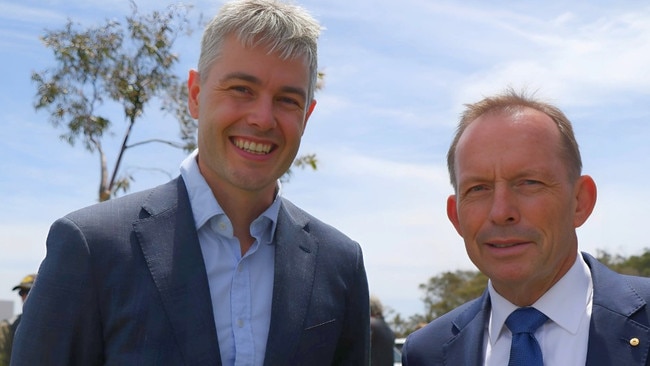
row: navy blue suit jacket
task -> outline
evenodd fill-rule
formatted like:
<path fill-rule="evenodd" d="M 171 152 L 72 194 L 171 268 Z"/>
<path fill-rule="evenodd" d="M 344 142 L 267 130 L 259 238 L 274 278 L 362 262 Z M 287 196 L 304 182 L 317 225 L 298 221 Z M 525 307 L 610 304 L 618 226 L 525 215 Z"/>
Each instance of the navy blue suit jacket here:
<path fill-rule="evenodd" d="M 38 279 L 25 303 L 22 322 L 17 331 L 11 365 L 221 365 L 220 354 L 206 272 L 187 192 L 182 178 L 177 178 L 164 185 L 142 192 L 129 195 L 71 213 L 53 224 L 47 239 L 47 255 L 40 267 Z M 360 246 L 333 228 L 319 221 L 283 199 L 279 214 L 275 237 L 275 269 L 271 320 L 264 365 L 366 365 L 369 357 L 369 305 L 367 281 Z"/>
<path fill-rule="evenodd" d="M 633 366 L 650 365 L 648 354 L 650 350 L 650 310 L 647 305 L 650 300 L 650 278 L 635 277 L 622 275 L 612 271 L 588 254 L 582 253 L 583 257 L 590 268 L 594 287 L 592 313 L 590 325 L 586 366 Z M 429 366 L 438 365 L 461 366 L 478 366 L 483 364 L 484 329 L 490 315 L 490 302 L 489 295 L 486 290 L 482 296 L 455 309 L 435 320 L 423 328 L 409 335 L 402 349 L 403 366 Z M 637 338 L 640 342 L 635 347 L 629 342 L 633 338 Z"/>

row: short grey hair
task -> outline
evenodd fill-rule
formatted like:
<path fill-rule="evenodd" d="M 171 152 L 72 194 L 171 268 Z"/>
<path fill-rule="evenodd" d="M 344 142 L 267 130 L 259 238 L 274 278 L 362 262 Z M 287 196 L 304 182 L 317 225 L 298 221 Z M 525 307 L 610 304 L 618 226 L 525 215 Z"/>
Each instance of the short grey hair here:
<path fill-rule="evenodd" d="M 313 99 L 318 77 L 317 48 L 317 43 L 321 30 L 319 23 L 302 7 L 276 0 L 236 0 L 224 4 L 218 13 L 208 24 L 203 35 L 198 66 L 198 71 L 203 82 L 208 75 L 209 70 L 214 61 L 219 57 L 225 38 L 232 34 L 246 47 L 252 47 L 261 45 L 269 47 L 269 53 L 278 52 L 282 58 L 289 59 L 305 57 L 308 63 L 310 75 L 310 81 L 307 98 L 308 104 Z"/>

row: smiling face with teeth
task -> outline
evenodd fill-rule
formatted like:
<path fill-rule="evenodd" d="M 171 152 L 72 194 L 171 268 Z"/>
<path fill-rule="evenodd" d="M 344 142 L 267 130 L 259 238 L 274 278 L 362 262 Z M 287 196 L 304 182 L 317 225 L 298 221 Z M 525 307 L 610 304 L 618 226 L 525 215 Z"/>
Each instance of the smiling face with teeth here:
<path fill-rule="evenodd" d="M 561 278 L 574 263 L 577 253 L 577 240 L 575 229 L 586 221 L 594 206 L 596 197 L 595 182 L 588 176 L 572 177 L 562 151 L 560 133 L 552 118 L 541 112 L 528 107 L 515 112 L 494 112 L 483 115 L 473 121 L 461 135 L 455 153 L 455 168 L 458 185 L 456 194 L 448 197 L 447 212 L 450 220 L 464 240 L 468 255 L 475 265 L 490 278 L 495 289 L 512 303 L 521 306 L 531 305 Z"/>
<path fill-rule="evenodd" d="M 308 101 L 310 74 L 308 65 L 303 58 L 286 59 L 262 46 L 245 47 L 233 36 L 229 36 L 224 42 L 219 56 L 209 68 L 209 75 L 201 77 L 196 70 L 191 71 L 188 79 L 190 115 L 198 120 L 199 168 L 213 191 L 223 191 L 227 194 L 260 194 L 272 198 L 278 178 L 287 171 L 296 156 L 307 121 L 315 105 L 315 101 Z"/>

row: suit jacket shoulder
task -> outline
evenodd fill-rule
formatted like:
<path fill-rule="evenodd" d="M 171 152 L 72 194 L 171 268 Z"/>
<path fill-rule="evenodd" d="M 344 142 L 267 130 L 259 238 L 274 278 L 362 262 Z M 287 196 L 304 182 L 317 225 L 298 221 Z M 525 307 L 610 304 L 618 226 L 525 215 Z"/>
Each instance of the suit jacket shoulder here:
<path fill-rule="evenodd" d="M 24 306 L 23 318 L 17 332 L 12 363 L 16 365 L 89 365 L 112 364 L 168 365 L 177 364 L 219 364 L 219 354 L 206 273 L 183 179 L 177 178 L 161 186 L 98 204 L 71 213 L 53 223 L 47 238 L 47 254 L 41 265 L 38 278 Z"/>
<path fill-rule="evenodd" d="M 590 324 L 587 360 L 587 365 L 648 365 L 648 355 L 650 351 L 650 310 L 647 305 L 650 300 L 650 278 L 622 275 L 611 270 L 587 253 L 582 253 L 583 257 L 590 268 L 594 288 L 593 297 L 592 314 Z"/>
<path fill-rule="evenodd" d="M 336 228 L 324 222 L 298 207 L 287 199 L 282 198 L 282 209 L 284 217 L 282 219 L 292 223 L 306 232 L 311 234 L 311 236 L 320 242 L 328 244 L 324 250 L 338 251 L 337 254 L 344 254 L 340 252 L 355 253 L 360 252 L 360 245 Z"/>
<path fill-rule="evenodd" d="M 481 365 L 483 341 L 485 325 L 489 317 L 490 307 L 489 295 L 486 289 L 482 296 L 458 307 L 436 319 L 421 329 L 414 332 L 408 336 L 402 349 L 402 361 L 404 366 L 411 365 L 419 366 L 438 365 Z"/>

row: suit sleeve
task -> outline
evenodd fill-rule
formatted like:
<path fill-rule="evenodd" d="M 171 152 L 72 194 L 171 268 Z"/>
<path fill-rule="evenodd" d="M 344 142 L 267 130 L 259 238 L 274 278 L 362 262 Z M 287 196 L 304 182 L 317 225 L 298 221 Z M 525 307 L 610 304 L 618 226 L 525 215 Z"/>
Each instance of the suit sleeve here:
<path fill-rule="evenodd" d="M 408 366 L 408 343 L 404 343 L 404 344 L 401 351 L 401 358 L 402 366 Z"/>
<path fill-rule="evenodd" d="M 361 249 L 359 245 L 355 243 L 356 252 L 353 275 L 347 301 L 347 307 L 343 332 L 337 350 L 333 364 L 338 365 L 368 365 L 370 360 L 370 322 L 369 299 L 369 292 L 366 273 Z"/>
<path fill-rule="evenodd" d="M 50 229 L 47 240 L 47 254 L 40 267 L 37 279 L 24 305 L 22 318 L 16 333 L 11 363 L 12 366 L 44 365 L 99 365 L 103 363 L 102 348 L 102 335 L 95 284 L 91 275 L 91 254 L 85 235 L 71 220 L 64 218 L 56 221 Z"/>

